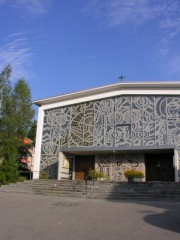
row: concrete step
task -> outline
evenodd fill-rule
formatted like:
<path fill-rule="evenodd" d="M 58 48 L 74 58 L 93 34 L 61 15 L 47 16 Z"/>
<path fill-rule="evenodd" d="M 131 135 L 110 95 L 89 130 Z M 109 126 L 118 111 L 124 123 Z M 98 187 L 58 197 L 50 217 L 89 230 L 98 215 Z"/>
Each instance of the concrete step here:
<path fill-rule="evenodd" d="M 160 200 L 167 200 L 180 201 L 180 183 L 164 182 L 166 183 L 134 183 L 136 184 L 128 183 L 122 183 L 91 181 L 71 181 L 63 180 L 65 181 L 51 180 L 30 180 L 14 184 L 5 185 L 0 187 L 0 192 L 12 192 L 28 194 L 34 194 L 56 196 L 76 197 L 97 198 L 126 200 L 130 199 L 133 200 Z"/>

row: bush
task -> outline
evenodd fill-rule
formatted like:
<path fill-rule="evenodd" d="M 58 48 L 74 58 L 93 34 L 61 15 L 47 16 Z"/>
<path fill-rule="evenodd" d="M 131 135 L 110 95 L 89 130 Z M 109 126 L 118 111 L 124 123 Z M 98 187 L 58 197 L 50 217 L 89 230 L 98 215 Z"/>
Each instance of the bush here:
<path fill-rule="evenodd" d="M 102 177 L 103 177 L 103 173 L 100 172 L 95 170 L 89 170 L 89 174 L 88 174 L 92 179 L 96 179 Z"/>
<path fill-rule="evenodd" d="M 23 182 L 28 178 L 21 176 L 19 176 L 18 178 L 18 182 Z"/>
<path fill-rule="evenodd" d="M 89 172 L 88 176 L 92 178 L 92 179 L 103 178 L 107 180 L 108 180 L 109 177 L 107 175 L 102 172 L 101 172 L 94 170 L 89 170 Z"/>
<path fill-rule="evenodd" d="M 0 186 L 3 185 L 8 184 L 8 182 L 7 182 L 5 174 L 1 173 L 0 174 Z"/>
<path fill-rule="evenodd" d="M 38 178 L 43 179 L 50 179 L 50 177 L 48 173 L 44 171 L 43 171 L 41 172 L 40 173 L 40 177 Z"/>
<path fill-rule="evenodd" d="M 144 174 L 141 170 L 131 169 L 126 171 L 125 170 L 124 174 L 126 178 L 143 178 L 144 176 Z"/>
<path fill-rule="evenodd" d="M 13 183 L 17 182 L 19 175 L 17 168 L 17 163 L 14 161 L 10 161 L 4 160 L 1 166 L 0 167 L 0 184 L 4 185 L 5 184 Z"/>

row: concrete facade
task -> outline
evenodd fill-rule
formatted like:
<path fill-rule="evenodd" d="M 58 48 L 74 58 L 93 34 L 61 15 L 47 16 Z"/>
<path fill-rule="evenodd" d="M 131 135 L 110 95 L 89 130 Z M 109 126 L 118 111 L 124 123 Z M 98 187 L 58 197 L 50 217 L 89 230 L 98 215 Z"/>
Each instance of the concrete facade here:
<path fill-rule="evenodd" d="M 93 155 L 95 160 L 94 168 L 98 170 L 101 168 L 104 173 L 108 175 L 110 180 L 117 181 L 126 181 L 123 171 L 133 168 L 141 170 L 145 173 L 145 180 L 147 180 L 148 171 L 147 166 L 156 167 L 150 164 L 149 156 L 157 159 L 156 165 L 162 164 L 161 174 L 164 174 L 164 181 L 168 165 L 165 166 L 162 159 L 165 155 L 170 154 L 173 170 L 172 181 L 178 181 L 180 140 L 180 83 L 165 83 L 122 83 L 88 90 L 41 100 L 34 102 L 39 108 L 36 148 L 34 168 L 34 178 L 39 178 L 39 171 L 46 171 L 50 174 L 52 178 L 67 179 L 75 179 L 76 165 L 76 156 L 80 155 L 83 156 Z M 157 175 L 153 177 L 155 181 Z M 154 153 L 155 155 L 148 155 Z"/>

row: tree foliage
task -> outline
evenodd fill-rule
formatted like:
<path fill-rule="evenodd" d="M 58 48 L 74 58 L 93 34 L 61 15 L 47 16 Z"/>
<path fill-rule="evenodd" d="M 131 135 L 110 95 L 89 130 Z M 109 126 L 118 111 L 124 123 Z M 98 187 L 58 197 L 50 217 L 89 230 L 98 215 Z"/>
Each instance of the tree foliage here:
<path fill-rule="evenodd" d="M 28 137 L 29 138 L 33 141 L 33 146 L 35 146 L 36 136 L 37 125 L 37 121 L 35 119 L 32 124 L 30 130 L 29 128 Z"/>
<path fill-rule="evenodd" d="M 18 177 L 18 148 L 22 143 L 24 138 L 27 137 L 30 128 L 32 124 L 32 120 L 34 115 L 34 111 L 32 108 L 31 97 L 31 93 L 29 88 L 27 84 L 23 78 L 19 80 L 12 86 L 10 81 L 11 71 L 11 67 L 8 65 L 0 74 L 0 92 L 1 96 L 0 101 L 0 141 L 1 149 L 0 147 L 1 155 L 4 159 L 0 169 L 0 183 L 14 182 Z"/>
<path fill-rule="evenodd" d="M 32 119 L 34 115 L 34 110 L 32 109 L 31 98 L 31 93 L 29 88 L 27 84 L 24 79 L 19 79 L 15 85 L 13 93 L 14 111 L 14 115 L 16 123 L 15 122 L 16 128 L 16 134 L 22 142 L 22 140 L 28 135 L 29 129 L 32 123 Z"/>

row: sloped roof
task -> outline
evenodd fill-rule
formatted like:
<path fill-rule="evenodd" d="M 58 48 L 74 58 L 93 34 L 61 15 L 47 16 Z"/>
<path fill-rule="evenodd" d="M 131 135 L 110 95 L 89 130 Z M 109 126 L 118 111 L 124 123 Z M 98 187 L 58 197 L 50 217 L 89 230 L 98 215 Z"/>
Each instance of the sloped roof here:
<path fill-rule="evenodd" d="M 103 86 L 85 90 L 83 90 L 71 93 L 64 94 L 52 97 L 50 97 L 34 101 L 32 103 L 38 106 L 42 106 L 70 100 L 73 100 L 79 98 L 94 96 L 100 95 L 105 93 L 108 97 L 108 93 L 112 93 L 113 91 L 114 96 L 117 95 L 124 95 L 126 92 L 132 94 L 149 94 L 147 93 L 152 94 L 171 94 L 180 95 L 180 82 L 127 82 L 129 83 L 122 82 L 124 83 L 118 83 L 110 85 Z"/>

